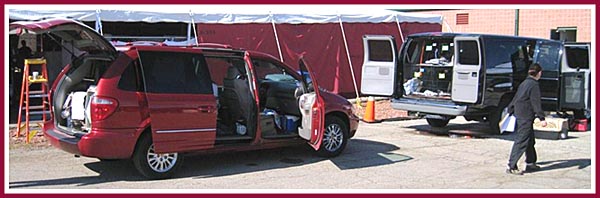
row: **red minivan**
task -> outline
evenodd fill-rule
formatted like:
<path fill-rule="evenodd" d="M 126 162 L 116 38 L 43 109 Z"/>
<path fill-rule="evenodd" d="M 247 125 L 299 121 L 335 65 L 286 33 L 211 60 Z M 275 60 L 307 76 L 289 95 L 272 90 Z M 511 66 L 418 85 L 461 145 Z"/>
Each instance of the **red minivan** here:
<path fill-rule="evenodd" d="M 159 43 L 144 42 L 115 47 L 92 29 L 76 21 L 64 19 L 54 19 L 36 22 L 17 22 L 9 24 L 11 30 L 17 29 L 47 35 L 63 45 L 63 49 L 74 57 L 71 63 L 64 68 L 55 81 L 50 92 L 52 101 L 52 119 L 44 124 L 44 134 L 52 145 L 68 152 L 102 160 L 131 159 L 139 173 L 151 179 L 169 178 L 181 164 L 185 153 L 253 150 L 286 146 L 306 142 L 322 156 L 333 157 L 339 155 L 358 128 L 358 118 L 352 113 L 352 105 L 343 98 L 319 88 L 312 72 L 301 58 L 298 71 L 267 54 L 248 50 L 234 49 L 226 45 L 206 44 L 191 47 L 169 46 Z"/>

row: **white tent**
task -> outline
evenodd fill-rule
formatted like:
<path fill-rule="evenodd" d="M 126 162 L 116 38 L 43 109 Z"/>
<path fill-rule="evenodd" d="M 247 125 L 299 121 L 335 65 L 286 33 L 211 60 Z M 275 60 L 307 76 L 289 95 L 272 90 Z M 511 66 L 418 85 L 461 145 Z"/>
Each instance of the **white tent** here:
<path fill-rule="evenodd" d="M 432 15 L 396 12 L 384 9 L 386 7 L 365 5 L 355 6 L 325 5 L 237 5 L 151 5 L 140 6 L 136 5 L 111 6 L 107 5 L 87 6 L 64 6 L 47 5 L 43 6 L 9 6 L 9 19 L 14 20 L 39 20 L 45 18 L 70 18 L 82 21 L 96 21 L 99 17 L 102 21 L 119 22 L 146 22 L 150 23 L 161 22 L 189 22 L 193 19 L 196 23 L 272 23 L 289 23 L 293 24 L 306 23 L 327 23 L 338 22 L 338 16 L 341 16 L 343 22 L 370 22 L 374 23 L 389 22 L 399 22 L 442 23 L 442 15 Z"/>
<path fill-rule="evenodd" d="M 315 64 L 321 86 L 336 93 L 354 93 L 357 97 L 359 85 L 356 80 L 360 78 L 360 71 L 362 60 L 362 36 L 368 34 L 385 34 L 400 38 L 398 43 L 403 42 L 406 35 L 413 33 L 432 31 L 441 31 L 442 16 L 397 12 L 385 9 L 393 7 L 362 5 L 169 5 L 97 5 L 74 6 L 56 5 L 28 6 L 8 6 L 8 15 L 11 20 L 38 20 L 48 18 L 69 18 L 81 21 L 96 22 L 96 30 L 102 34 L 102 22 L 143 22 L 150 23 L 167 22 L 189 23 L 187 41 L 230 44 L 235 47 L 266 52 L 293 66 L 296 65 L 299 54 L 305 54 L 309 62 Z M 324 43 L 337 50 L 322 50 Z"/>

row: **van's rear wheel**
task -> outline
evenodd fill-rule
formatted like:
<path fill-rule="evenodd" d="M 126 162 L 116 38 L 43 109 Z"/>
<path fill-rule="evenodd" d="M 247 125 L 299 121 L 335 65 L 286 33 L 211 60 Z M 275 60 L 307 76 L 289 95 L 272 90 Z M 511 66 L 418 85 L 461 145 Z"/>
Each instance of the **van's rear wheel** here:
<path fill-rule="evenodd" d="M 426 118 L 428 124 L 433 127 L 443 127 L 447 126 L 450 120 L 451 119 L 444 119 L 430 118 Z"/>
<path fill-rule="evenodd" d="M 317 152 L 318 155 L 324 157 L 334 157 L 340 154 L 344 149 L 347 143 L 348 139 L 348 135 L 349 133 L 347 124 L 339 118 L 334 116 L 327 116 L 325 120 L 325 131 L 324 131 L 322 143 L 320 147 Z"/>
<path fill-rule="evenodd" d="M 492 133 L 497 134 L 501 134 L 500 128 L 499 124 L 502 118 L 505 113 L 504 109 L 496 109 L 491 112 L 490 113 L 487 118 L 489 127 L 490 127 Z"/>
<path fill-rule="evenodd" d="M 133 162 L 136 169 L 144 176 L 150 179 L 162 179 L 171 177 L 174 173 L 181 165 L 183 161 L 183 157 L 177 153 L 173 153 L 159 154 L 154 151 L 154 145 L 150 136 L 151 135 L 143 135 L 137 145 L 133 157 Z"/>
<path fill-rule="evenodd" d="M 507 99 L 503 98 L 499 104 L 498 107 L 492 109 L 492 111 L 488 114 L 487 119 L 490 128 L 492 133 L 497 134 L 501 134 L 501 130 L 499 125 L 502 118 L 507 114 L 508 114 L 508 110 L 507 108 L 510 102 L 511 101 Z"/>

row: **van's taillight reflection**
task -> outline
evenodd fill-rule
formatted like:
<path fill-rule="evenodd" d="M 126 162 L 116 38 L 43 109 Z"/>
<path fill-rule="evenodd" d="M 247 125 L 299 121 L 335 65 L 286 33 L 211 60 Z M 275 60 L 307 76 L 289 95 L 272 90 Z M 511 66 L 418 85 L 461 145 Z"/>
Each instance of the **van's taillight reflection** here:
<path fill-rule="evenodd" d="M 114 113 L 118 106 L 118 101 L 115 99 L 107 97 L 99 96 L 94 96 L 92 97 L 91 106 L 91 120 L 94 121 L 98 121 L 103 120 L 110 116 L 113 112 Z"/>

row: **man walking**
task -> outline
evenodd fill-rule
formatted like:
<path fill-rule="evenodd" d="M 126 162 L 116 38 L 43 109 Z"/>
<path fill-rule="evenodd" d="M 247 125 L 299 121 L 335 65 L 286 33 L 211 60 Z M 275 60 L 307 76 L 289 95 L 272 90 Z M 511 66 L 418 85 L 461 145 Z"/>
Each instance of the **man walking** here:
<path fill-rule="evenodd" d="M 541 168 L 536 164 L 537 158 L 537 154 L 534 147 L 535 143 L 533 124 L 535 117 L 539 118 L 543 127 L 547 126 L 544 113 L 541 106 L 541 96 L 538 81 L 542 74 L 542 68 L 537 62 L 530 67 L 528 72 L 529 76 L 521 83 L 515 96 L 508 109 L 509 113 L 513 113 L 516 118 L 516 135 L 509 159 L 508 166 L 506 173 L 510 174 L 521 175 L 524 173 L 518 169 L 517 163 L 521 156 L 525 153 L 526 158 L 525 162 L 527 163 L 525 170 L 527 172 L 538 171 Z"/>

